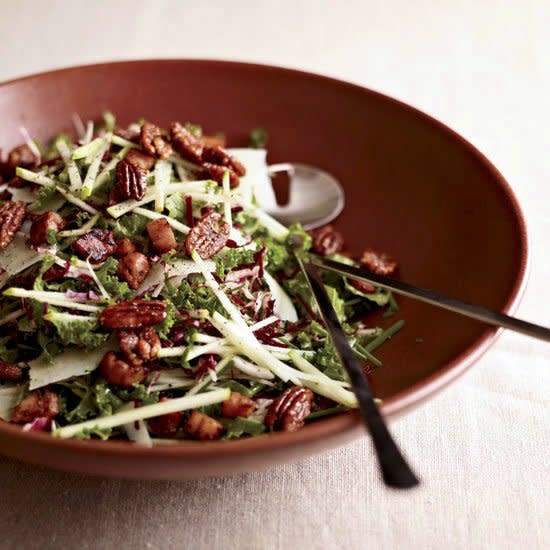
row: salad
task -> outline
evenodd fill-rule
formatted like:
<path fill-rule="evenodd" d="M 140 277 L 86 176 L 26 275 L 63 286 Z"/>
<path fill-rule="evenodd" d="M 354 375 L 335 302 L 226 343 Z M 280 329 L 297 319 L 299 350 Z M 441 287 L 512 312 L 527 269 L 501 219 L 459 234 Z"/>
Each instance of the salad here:
<path fill-rule="evenodd" d="M 316 254 L 352 264 L 362 262 L 377 273 L 390 274 L 397 265 L 388 255 L 367 249 L 358 262 L 345 253 L 343 237 L 329 225 L 309 233 L 297 224 L 286 228 L 261 209 L 267 195 L 273 193 L 266 162 L 265 131 L 254 129 L 248 148 L 226 149 L 223 135 L 204 135 L 198 125 L 173 122 L 167 130 L 145 120 L 122 127 L 108 111 L 101 122 L 84 124 L 76 117 L 77 142 L 66 134 L 59 134 L 43 147 L 22 130 L 25 143 L 11 150 L 0 164 L 0 419 L 31 431 L 45 431 L 62 438 L 127 439 L 148 446 L 188 440 L 234 439 L 278 431 L 296 431 L 315 419 L 357 407 L 356 399 L 316 309 L 314 299 L 295 258 Z M 385 329 L 367 326 L 363 320 L 367 312 L 384 307 L 388 317 L 398 310 L 391 292 L 324 272 L 325 286 L 354 350 L 367 369 L 382 365 L 372 352 L 404 325 L 398 320 Z"/>

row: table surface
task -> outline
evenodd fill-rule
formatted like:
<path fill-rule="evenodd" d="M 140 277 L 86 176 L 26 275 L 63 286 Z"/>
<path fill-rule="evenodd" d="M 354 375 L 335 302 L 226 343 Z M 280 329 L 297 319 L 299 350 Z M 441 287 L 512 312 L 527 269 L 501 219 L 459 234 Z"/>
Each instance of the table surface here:
<path fill-rule="evenodd" d="M 102 480 L 49 471 L 0 458 L 0 548 L 107 548 L 286 549 L 302 544 L 310 548 L 434 548 L 511 549 L 547 547 L 550 532 L 548 399 L 550 346 L 507 332 L 465 376 L 427 404 L 393 424 L 393 431 L 423 479 L 423 486 L 411 493 L 388 492 L 379 481 L 369 440 L 365 438 L 347 446 L 298 463 L 236 477 L 176 483 Z M 535 322 L 550 324 L 550 257 L 547 251 L 550 240 L 550 97 L 549 42 L 550 4 L 544 0 L 435 2 L 431 0 L 382 2 L 368 1 L 222 1 L 19 1 L 1 1 L 0 80 L 67 65 L 106 60 L 154 57 L 195 57 L 249 60 L 301 68 L 357 82 L 411 103 L 450 125 L 481 149 L 505 175 L 519 197 L 527 218 L 532 250 L 532 269 L 528 288 L 518 314 Z"/>

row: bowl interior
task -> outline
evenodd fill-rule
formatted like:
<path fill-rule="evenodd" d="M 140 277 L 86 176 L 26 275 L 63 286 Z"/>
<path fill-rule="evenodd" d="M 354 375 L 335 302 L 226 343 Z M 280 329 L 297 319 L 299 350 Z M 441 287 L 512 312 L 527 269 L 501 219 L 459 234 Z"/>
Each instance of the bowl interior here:
<path fill-rule="evenodd" d="M 269 133 L 269 162 L 293 161 L 319 166 L 332 174 L 344 185 L 347 206 L 335 224 L 344 234 L 350 251 L 359 254 L 367 245 L 389 252 L 398 259 L 402 279 L 499 310 L 508 309 L 517 298 L 525 274 L 527 253 L 524 224 L 513 195 L 498 172 L 473 147 L 438 122 L 401 103 L 359 87 L 318 76 L 277 68 L 236 63 L 173 60 L 108 64 L 57 71 L 8 83 L 0 87 L 0 145 L 6 150 L 22 141 L 17 127 L 24 125 L 32 135 L 44 140 L 58 131 L 71 129 L 70 114 L 77 111 L 83 119 L 96 118 L 107 108 L 124 124 L 143 116 L 164 126 L 173 120 L 200 122 L 207 132 L 225 131 L 231 144 L 242 145 L 252 127 L 264 127 Z M 378 395 L 398 405 L 424 397 L 427 378 L 435 390 L 438 376 L 447 373 L 450 366 L 456 367 L 494 332 L 475 322 L 407 299 L 398 299 L 401 309 L 394 319 L 380 319 L 383 327 L 402 317 L 407 325 L 378 354 L 385 364 L 371 377 Z"/>

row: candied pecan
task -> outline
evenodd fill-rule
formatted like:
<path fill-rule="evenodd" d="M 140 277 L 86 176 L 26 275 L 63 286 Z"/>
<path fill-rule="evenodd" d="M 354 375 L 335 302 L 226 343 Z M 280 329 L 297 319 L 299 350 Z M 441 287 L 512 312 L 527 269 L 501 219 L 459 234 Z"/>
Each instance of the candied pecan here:
<path fill-rule="evenodd" d="M 117 189 L 121 198 L 140 200 L 144 197 L 147 186 L 146 175 L 144 170 L 138 165 L 122 159 L 116 166 L 116 175 Z"/>
<path fill-rule="evenodd" d="M 267 427 L 278 429 L 291 432 L 296 431 L 303 427 L 305 419 L 310 413 L 313 394 L 310 390 L 299 386 L 295 386 L 288 389 L 272 403 L 266 416 L 264 422 Z"/>
<path fill-rule="evenodd" d="M 184 426 L 184 431 L 194 439 L 203 440 L 211 440 L 218 439 L 221 435 L 224 429 L 222 424 L 213 418 L 207 415 L 194 410 L 193 410 Z"/>
<path fill-rule="evenodd" d="M 248 397 L 237 392 L 231 392 L 230 398 L 222 403 L 221 407 L 222 415 L 226 418 L 234 419 L 238 417 L 242 417 L 246 418 L 251 415 L 255 408 L 255 402 Z"/>
<path fill-rule="evenodd" d="M 122 279 L 127 282 L 131 289 L 137 289 L 147 276 L 150 270 L 150 265 L 149 261 L 145 255 L 139 252 L 133 252 L 122 257 L 119 261 L 117 269 L 117 275 Z"/>
<path fill-rule="evenodd" d="M 51 211 L 47 211 L 35 219 L 32 223 L 30 230 L 30 240 L 33 245 L 38 246 L 48 242 L 48 231 L 52 230 L 57 232 L 65 226 L 65 222 L 61 216 L 55 212 Z"/>
<path fill-rule="evenodd" d="M 26 207 L 25 203 L 20 201 L 16 202 L 12 201 L 6 201 L 0 208 L 0 251 L 4 250 L 11 243 L 24 220 L 26 213 Z"/>
<path fill-rule="evenodd" d="M 155 162 L 155 158 L 134 148 L 129 151 L 125 157 L 125 160 L 130 163 L 141 168 L 147 173 L 153 166 Z"/>
<path fill-rule="evenodd" d="M 103 327 L 111 329 L 129 329 L 150 326 L 163 322 L 166 318 L 166 309 L 164 303 L 158 300 L 129 300 L 108 307 L 103 310 L 99 317 L 99 322 Z"/>
<path fill-rule="evenodd" d="M 40 159 L 26 143 L 13 148 L 8 155 L 7 164 L 8 168 L 14 173 L 16 167 L 28 168 L 37 166 L 40 161 Z"/>
<path fill-rule="evenodd" d="M 223 182 L 223 178 L 227 170 L 229 173 L 230 183 L 230 187 L 233 188 L 237 187 L 239 184 L 239 178 L 231 169 L 211 163 L 204 163 L 202 166 L 202 177 L 211 179 L 221 184 Z"/>
<path fill-rule="evenodd" d="M 148 426 L 149 430 L 154 436 L 162 438 L 171 438 L 175 436 L 181 423 L 183 416 L 183 412 L 177 411 L 176 412 L 167 414 L 157 417 L 152 418 L 148 420 Z M 168 399 L 165 397 L 161 397 L 159 401 L 162 402 Z"/>
<path fill-rule="evenodd" d="M 190 132 L 182 125 L 178 122 L 173 122 L 170 127 L 170 133 L 173 145 L 176 151 L 185 159 L 197 164 L 201 164 L 204 147 L 204 143 Z"/>
<path fill-rule="evenodd" d="M 96 263 L 105 261 L 114 253 L 117 247 L 112 231 L 100 229 L 92 229 L 73 243 L 73 249 L 84 259 L 88 258 Z"/>
<path fill-rule="evenodd" d="M 218 134 L 214 135 L 202 135 L 200 139 L 207 147 L 216 147 L 214 146 L 225 147 L 226 145 L 226 137 L 222 134 Z"/>
<path fill-rule="evenodd" d="M 376 288 L 375 286 L 370 283 L 363 281 L 353 279 L 349 278 L 351 279 L 347 279 L 348 284 L 363 293 L 368 294 L 375 292 Z"/>
<path fill-rule="evenodd" d="M 340 252 L 344 245 L 344 240 L 341 234 L 334 229 L 332 225 L 327 225 L 314 230 L 310 233 L 312 237 L 312 250 L 319 255 L 326 256 Z"/>
<path fill-rule="evenodd" d="M 153 327 L 147 327 L 140 330 L 121 330 L 117 332 L 120 350 L 126 359 L 132 364 L 139 365 L 144 362 L 148 362 L 156 358 L 161 347 L 160 339 L 156 331 Z"/>
<path fill-rule="evenodd" d="M 22 380 L 24 376 L 23 370 L 19 365 L 13 364 L 0 360 L 0 381 L 5 382 L 18 382 Z"/>
<path fill-rule="evenodd" d="M 168 222 L 164 217 L 150 222 L 146 226 L 148 234 L 152 244 L 156 251 L 162 254 L 174 249 L 175 249 L 177 244 L 173 230 Z"/>
<path fill-rule="evenodd" d="M 140 134 L 141 128 L 136 124 L 132 124 L 126 128 L 117 128 L 114 132 L 114 134 L 123 138 L 129 141 L 138 142 L 140 138 Z"/>
<path fill-rule="evenodd" d="M 162 134 L 161 129 L 157 126 L 149 122 L 144 122 L 141 128 L 141 144 L 147 153 L 160 159 L 167 159 L 173 152 L 170 144 Z"/>
<path fill-rule="evenodd" d="M 59 410 L 58 395 L 50 390 L 35 390 L 21 401 L 14 409 L 11 420 L 14 423 L 26 423 L 31 422 L 37 418 L 45 418 L 52 419 L 58 414 Z"/>
<path fill-rule="evenodd" d="M 215 212 L 207 212 L 190 231 L 187 236 L 185 242 L 186 251 L 190 256 L 195 249 L 202 259 L 207 259 L 211 257 L 224 247 L 229 237 L 230 229 L 227 223 L 222 221 L 222 216 Z"/>
<path fill-rule="evenodd" d="M 134 384 L 143 382 L 146 378 L 147 372 L 143 366 L 139 365 L 129 364 L 113 352 L 107 352 L 103 358 L 98 368 L 98 372 L 104 377 L 108 384 L 129 388 Z"/>
<path fill-rule="evenodd" d="M 130 239 L 126 238 L 123 238 L 116 241 L 116 249 L 114 255 L 119 259 L 123 257 L 136 251 L 136 247 Z"/>
<path fill-rule="evenodd" d="M 373 249 L 369 248 L 364 251 L 360 261 L 363 266 L 378 275 L 388 275 L 394 272 L 398 266 L 397 261 L 387 254 L 376 251 Z"/>
<path fill-rule="evenodd" d="M 219 146 L 214 146 L 212 147 L 205 147 L 203 152 L 202 159 L 204 163 L 209 163 L 229 168 L 237 176 L 244 176 L 246 172 L 245 166 L 235 158 L 229 154 L 226 150 Z"/>

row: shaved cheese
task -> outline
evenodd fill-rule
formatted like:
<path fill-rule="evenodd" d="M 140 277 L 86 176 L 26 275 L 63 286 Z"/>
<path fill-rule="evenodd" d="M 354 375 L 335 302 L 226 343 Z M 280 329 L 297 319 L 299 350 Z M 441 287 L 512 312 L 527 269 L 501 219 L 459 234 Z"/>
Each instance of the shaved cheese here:
<path fill-rule="evenodd" d="M 277 204 L 275 195 L 269 174 L 266 159 L 267 151 L 263 149 L 241 148 L 228 149 L 230 153 L 245 166 L 246 170 L 245 176 L 240 177 L 240 183 L 236 192 L 243 198 L 245 202 L 251 203 L 255 197 L 257 203 L 260 207 L 268 210 L 274 208 Z"/>
<path fill-rule="evenodd" d="M 49 363 L 40 357 L 34 360 L 29 362 L 30 390 L 32 390 L 77 376 L 85 375 L 95 370 L 99 365 L 104 355 L 112 346 L 107 346 L 91 352 L 84 353 L 82 349 L 76 348 L 69 348 L 61 354 L 53 358 L 53 362 Z"/>
<path fill-rule="evenodd" d="M 11 276 L 21 272 L 40 261 L 44 258 L 44 254 L 38 252 L 27 247 L 25 243 L 25 236 L 18 234 L 16 234 L 13 241 L 7 248 L 0 252 L 0 268 L 6 271 Z"/>
<path fill-rule="evenodd" d="M 11 418 L 13 409 L 16 405 L 19 397 L 22 393 L 24 385 L 4 385 L 0 387 L 0 419 L 9 422 Z"/>
<path fill-rule="evenodd" d="M 191 260 L 184 260 L 176 260 L 173 264 L 168 266 L 168 276 L 171 277 L 176 276 L 180 276 L 183 278 L 187 278 L 190 274 L 195 273 L 201 273 L 201 267 L 195 262 Z M 211 272 L 215 272 L 215 262 L 211 260 L 203 260 L 204 268 Z"/>
<path fill-rule="evenodd" d="M 299 319 L 295 308 L 290 298 L 279 283 L 266 271 L 264 271 L 264 277 L 270 289 L 274 302 L 274 312 L 280 319 L 295 322 Z"/>
<path fill-rule="evenodd" d="M 8 185 L 7 189 L 12 196 L 12 200 L 17 201 L 28 203 L 32 203 L 36 198 L 36 193 L 25 187 L 21 188 L 9 187 Z"/>
<path fill-rule="evenodd" d="M 153 294 L 161 291 L 164 286 L 165 280 L 165 270 L 161 262 L 153 263 L 149 272 L 147 276 L 138 288 L 136 293 L 139 295 L 143 294 L 150 289 L 154 289 Z"/>
<path fill-rule="evenodd" d="M 64 438 L 71 438 L 84 430 L 103 429 L 107 429 L 119 426 L 133 422 L 176 412 L 202 407 L 219 403 L 229 399 L 231 391 L 226 388 L 207 392 L 199 395 L 186 396 L 174 399 L 170 399 L 154 404 L 144 406 L 130 410 L 114 413 L 113 415 L 94 419 L 80 423 L 60 428 L 54 432 L 54 436 Z"/>

